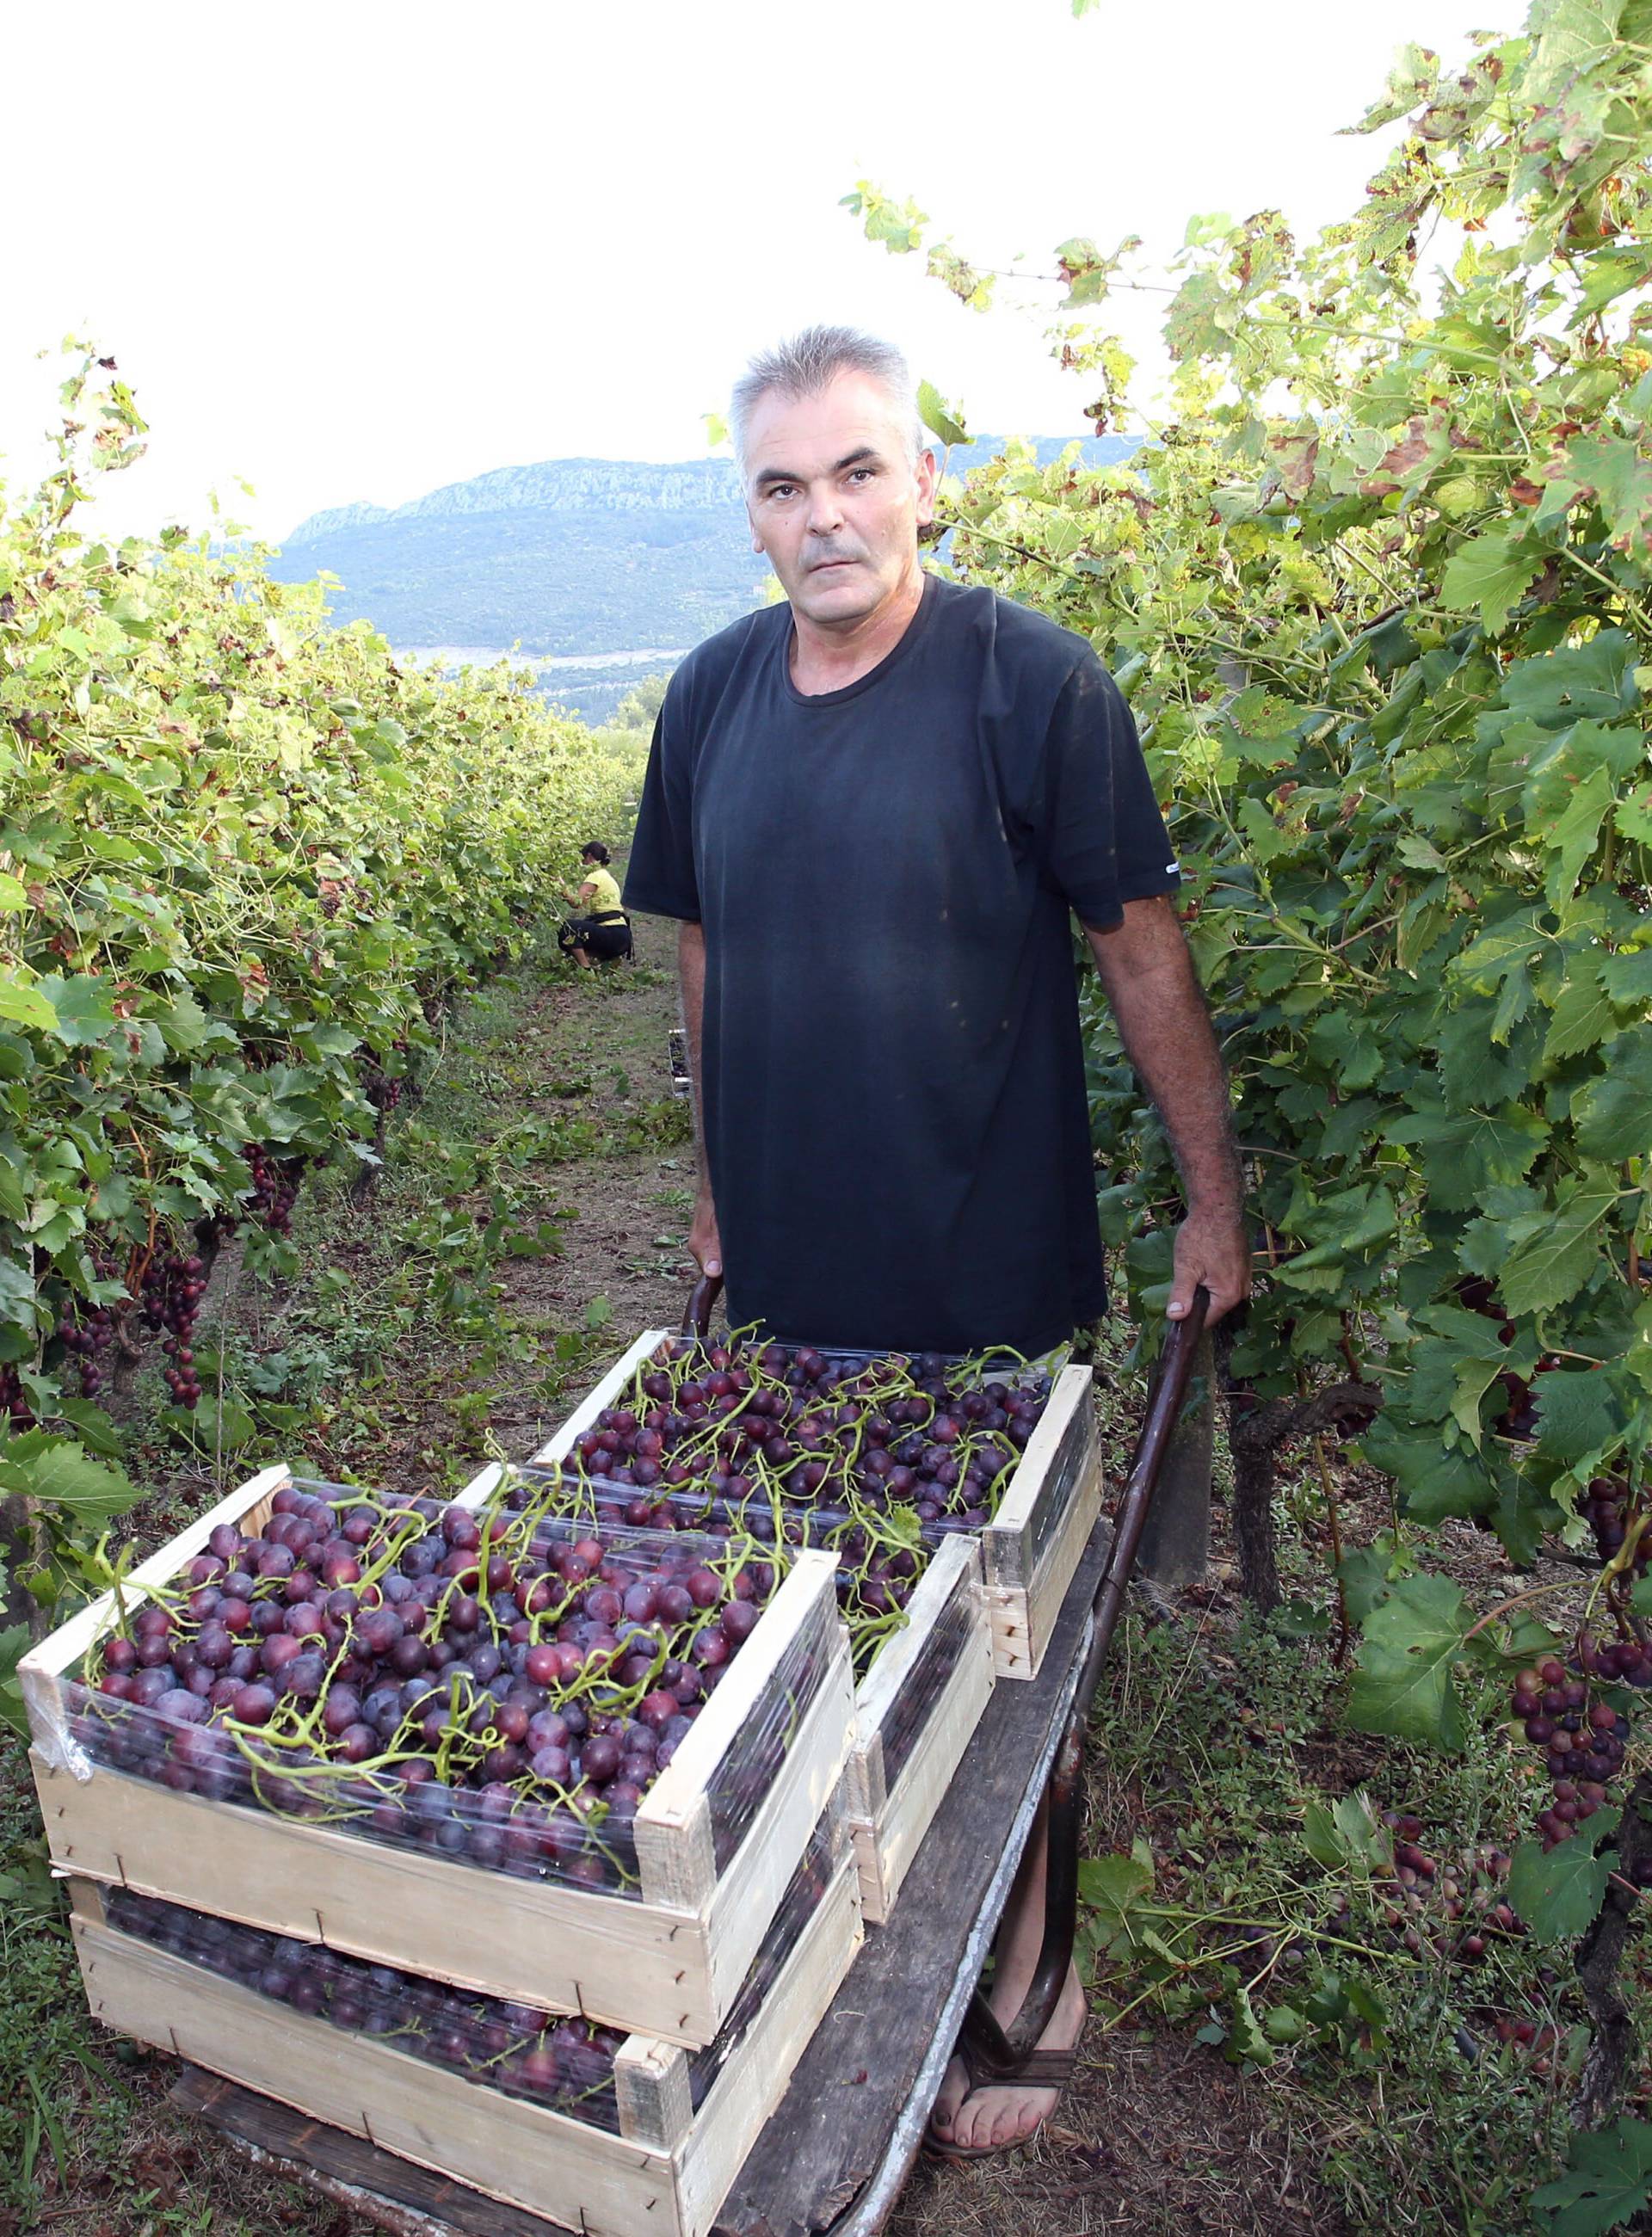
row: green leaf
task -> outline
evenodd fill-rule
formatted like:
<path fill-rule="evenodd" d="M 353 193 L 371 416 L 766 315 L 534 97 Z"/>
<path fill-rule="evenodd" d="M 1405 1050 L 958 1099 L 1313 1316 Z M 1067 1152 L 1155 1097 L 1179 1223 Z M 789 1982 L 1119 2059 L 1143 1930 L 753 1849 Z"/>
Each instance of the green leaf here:
<path fill-rule="evenodd" d="M 1603 2237 L 1652 2203 L 1652 2126 L 1626 2113 L 1604 2131 L 1574 2133 L 1570 2142 L 1567 2174 L 1536 2190 L 1530 2201 L 1533 2211 L 1549 2218 L 1550 2237 Z"/>
<path fill-rule="evenodd" d="M 58 1024 L 56 1011 L 36 987 L 22 983 L 8 973 L 0 972 L 0 1019 L 47 1032 L 55 1032 Z"/>
<path fill-rule="evenodd" d="M 1543 1063 L 1551 1066 L 1599 1045 L 1616 1033 L 1619 1021 L 1603 988 L 1600 968 L 1582 967 L 1563 989 L 1556 1001 L 1543 1050 Z"/>
<path fill-rule="evenodd" d="M 1607 1050 L 1602 1075 L 1589 1082 L 1574 1098 L 1572 1106 L 1579 1149 L 1588 1157 L 1612 1165 L 1652 1151 L 1652 1034 L 1640 1033 L 1622 1034 Z"/>
<path fill-rule="evenodd" d="M 1652 947 L 1633 951 L 1621 951 L 1606 958 L 1601 965 L 1600 977 L 1609 999 L 1620 1007 L 1629 1008 L 1652 1003 Z"/>
<path fill-rule="evenodd" d="M 1461 546 L 1445 568 L 1442 585 L 1442 599 L 1449 608 L 1477 610 L 1489 634 L 1499 635 L 1506 625 L 1510 612 L 1537 575 L 1543 563 L 1543 555 L 1515 547 L 1512 530 L 1499 527 L 1482 533 Z"/>
<path fill-rule="evenodd" d="M 20 880 L 10 873 L 0 873 L 0 911 L 21 911 L 29 906 L 27 889 Z"/>
<path fill-rule="evenodd" d="M 1615 1189 L 1574 1186 L 1562 1194 L 1544 1230 L 1515 1247 L 1498 1277 L 1502 1300 L 1511 1316 L 1543 1311 L 1566 1301 L 1585 1284 L 1598 1258 L 1601 1247 L 1595 1233 L 1617 1201 Z"/>
<path fill-rule="evenodd" d="M 121 1450 L 120 1435 L 114 1423 L 100 1407 L 83 1398 L 65 1397 L 58 1402 L 56 1415 L 72 1427 L 81 1442 L 92 1452 L 105 1459 L 119 1461 Z"/>
<path fill-rule="evenodd" d="M 926 427 L 948 446 L 968 445 L 971 440 L 961 417 L 946 404 L 933 384 L 926 380 L 919 384 L 917 399 L 920 415 Z"/>
<path fill-rule="evenodd" d="M 29 1625 L 21 1623 L 0 1629 L 0 1725 L 7 1726 L 25 1739 L 29 1736 L 29 1725 L 20 1686 L 16 1676 L 17 1665 L 30 1646 Z"/>
<path fill-rule="evenodd" d="M 1551 823 L 1545 819 L 1542 831 L 1530 833 L 1554 853 L 1544 878 L 1544 891 L 1551 907 L 1557 908 L 1574 894 L 1583 867 L 1596 852 L 1601 825 L 1613 804 L 1616 792 L 1611 772 L 1598 763 L 1578 782 L 1563 813 Z"/>
<path fill-rule="evenodd" d="M 109 987 L 102 978 L 89 973 L 66 979 L 53 977 L 40 980 L 36 990 L 51 1006 L 56 1036 L 69 1046 L 89 1046 L 102 1041 L 116 1025 Z"/>
<path fill-rule="evenodd" d="M 1445 1576 L 1421 1575 L 1401 1581 L 1367 1616 L 1349 1701 L 1348 1719 L 1359 1730 L 1417 1741 L 1459 1753 L 1466 1741 L 1466 1728 L 1452 1677 L 1473 1618 L 1459 1590 Z"/>
<path fill-rule="evenodd" d="M 1547 1943 L 1573 1937 L 1586 1930 L 1599 1911 L 1611 1873 L 1617 1865 L 1616 1851 L 1609 1849 L 1597 1858 L 1595 1844 L 1615 1830 L 1622 1812 L 1614 1807 L 1597 1811 L 1583 1830 L 1545 1851 L 1537 1839 L 1523 1841 L 1514 1852 L 1505 1887 L 1506 1897 L 1536 1941 Z"/>
<path fill-rule="evenodd" d="M 101 1526 L 129 1510 L 142 1495 L 122 1470 L 91 1458 L 76 1441 L 50 1437 L 40 1432 L 30 1432 L 0 1443 L 0 1491 L 17 1493 L 44 1507 L 60 1508 L 83 1527 Z"/>
<path fill-rule="evenodd" d="M 1620 1394 L 1611 1375 L 1603 1371 L 1559 1369 L 1536 1377 L 1533 1384 L 1534 1402 L 1538 1419 L 1539 1446 L 1543 1454 L 1573 1466 L 1613 1444 L 1625 1424 Z"/>
<path fill-rule="evenodd" d="M 1096 1937 L 1107 1948 L 1129 1949 L 1134 1945 L 1140 1922 L 1136 1917 L 1142 1897 L 1151 1893 L 1154 1882 L 1154 1870 L 1150 1854 L 1140 1842 L 1130 1854 L 1116 1853 L 1080 1862 L 1079 1868 L 1080 1900 L 1095 1915 Z"/>

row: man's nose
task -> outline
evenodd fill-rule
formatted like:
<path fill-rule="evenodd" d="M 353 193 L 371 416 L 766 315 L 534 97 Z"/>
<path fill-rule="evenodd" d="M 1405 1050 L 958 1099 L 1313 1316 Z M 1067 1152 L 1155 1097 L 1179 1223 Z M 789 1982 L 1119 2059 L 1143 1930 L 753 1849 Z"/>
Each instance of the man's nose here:
<path fill-rule="evenodd" d="M 812 533 L 832 534 L 842 525 L 843 513 L 836 490 L 829 485 L 809 490 L 807 506 L 807 525 Z"/>

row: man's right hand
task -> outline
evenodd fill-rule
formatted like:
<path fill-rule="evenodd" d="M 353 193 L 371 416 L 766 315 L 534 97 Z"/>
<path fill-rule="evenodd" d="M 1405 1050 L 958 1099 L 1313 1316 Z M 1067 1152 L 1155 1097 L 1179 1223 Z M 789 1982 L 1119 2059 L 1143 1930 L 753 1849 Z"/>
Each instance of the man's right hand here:
<path fill-rule="evenodd" d="M 699 1264 L 703 1275 L 717 1277 L 723 1274 L 723 1262 L 716 1211 L 709 1184 L 702 1181 L 696 1202 L 688 1237 L 688 1247 Z"/>

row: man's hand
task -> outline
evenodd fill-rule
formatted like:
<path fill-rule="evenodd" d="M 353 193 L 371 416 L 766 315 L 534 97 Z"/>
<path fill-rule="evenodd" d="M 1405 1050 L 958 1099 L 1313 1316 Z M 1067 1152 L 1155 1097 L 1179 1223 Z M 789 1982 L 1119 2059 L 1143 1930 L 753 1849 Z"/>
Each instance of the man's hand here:
<path fill-rule="evenodd" d="M 699 1264 L 703 1276 L 720 1277 L 724 1270 L 716 1211 L 709 1184 L 703 1179 L 699 1187 L 688 1237 L 688 1247 Z"/>
<path fill-rule="evenodd" d="M 1242 1210 L 1242 1177 L 1232 1133 L 1227 1080 L 1181 927 L 1167 896 L 1127 901 L 1120 923 L 1102 932 L 1087 927 L 1087 934 L 1126 1053 L 1165 1122 L 1186 1195 L 1188 1211 L 1176 1237 L 1169 1318 L 1185 1319 L 1201 1280 L 1210 1292 L 1209 1326 L 1250 1296 L 1250 1260 Z"/>
<path fill-rule="evenodd" d="M 1185 1318 L 1191 1310 L 1195 1288 L 1202 1283 L 1210 1295 L 1206 1325 L 1211 1325 L 1250 1297 L 1252 1284 L 1249 1246 L 1242 1216 L 1224 1211 L 1211 1213 L 1189 1211 L 1175 1236 L 1173 1278 L 1166 1315 L 1172 1322 Z"/>

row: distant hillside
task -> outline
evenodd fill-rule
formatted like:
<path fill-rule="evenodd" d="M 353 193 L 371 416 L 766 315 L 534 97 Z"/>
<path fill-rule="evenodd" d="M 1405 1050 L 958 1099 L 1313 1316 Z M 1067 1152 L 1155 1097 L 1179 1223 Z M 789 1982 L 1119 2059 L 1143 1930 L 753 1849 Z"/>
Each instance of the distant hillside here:
<path fill-rule="evenodd" d="M 724 458 L 669 464 L 575 459 L 498 470 L 436 491 L 393 510 L 358 503 L 315 513 L 294 530 L 271 572 L 296 582 L 327 570 L 340 580 L 331 603 L 337 620 L 367 617 L 399 648 L 521 649 L 547 656 L 599 655 L 651 647 L 685 650 L 751 608 L 768 571 L 750 548 L 733 463 Z M 949 469 L 961 472 L 1001 449 L 1002 438 L 986 437 L 950 454 Z M 1086 439 L 1082 455 L 1093 464 L 1114 463 L 1133 446 L 1120 438 Z M 1058 457 L 1065 439 L 1039 438 L 1041 462 Z M 565 696 L 553 676 L 546 687 Z"/>

